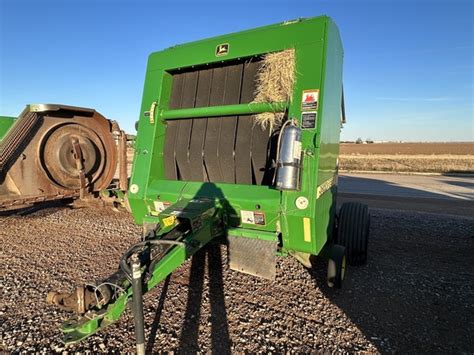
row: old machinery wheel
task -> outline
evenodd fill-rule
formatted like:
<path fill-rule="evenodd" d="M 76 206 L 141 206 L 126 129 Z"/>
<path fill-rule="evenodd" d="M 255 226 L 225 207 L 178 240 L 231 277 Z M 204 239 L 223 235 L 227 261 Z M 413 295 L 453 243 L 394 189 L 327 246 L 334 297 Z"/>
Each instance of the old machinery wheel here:
<path fill-rule="evenodd" d="M 45 172 L 52 182 L 62 187 L 70 189 L 77 189 L 81 188 L 81 183 L 80 176 L 82 171 L 85 178 L 85 186 L 89 186 L 96 182 L 105 173 L 107 153 L 104 144 L 99 135 L 92 130 L 80 124 L 73 123 L 61 125 L 50 130 L 42 142 L 42 148 L 40 152 L 40 161 Z"/>
<path fill-rule="evenodd" d="M 327 274 L 327 283 L 329 287 L 341 288 L 345 276 L 346 266 L 346 248 L 341 245 L 335 244 L 331 246 L 330 253 L 328 261 Z"/>
<path fill-rule="evenodd" d="M 366 263 L 367 259 L 368 242 L 370 223 L 370 216 L 368 206 L 357 202 L 351 202 L 349 203 L 344 203 L 341 207 L 338 220 L 336 243 L 345 246 L 347 250 L 347 260 L 350 265 L 362 265 Z"/>

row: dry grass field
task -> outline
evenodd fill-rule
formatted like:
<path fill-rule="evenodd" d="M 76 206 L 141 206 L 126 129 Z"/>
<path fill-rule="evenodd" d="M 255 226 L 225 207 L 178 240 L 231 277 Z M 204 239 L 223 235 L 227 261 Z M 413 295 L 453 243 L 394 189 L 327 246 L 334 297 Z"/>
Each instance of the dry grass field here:
<path fill-rule="evenodd" d="M 474 155 L 474 142 L 461 143 L 455 142 L 453 143 L 384 143 L 364 144 L 342 143 L 340 153 L 343 155 L 372 155 L 451 155 Z"/>
<path fill-rule="evenodd" d="M 340 160 L 340 169 L 348 171 L 376 171 L 399 172 L 417 172 L 440 173 L 474 173 L 474 143 L 387 143 L 359 144 L 341 143 Z"/>
<path fill-rule="evenodd" d="M 384 143 L 364 144 L 342 143 L 340 149 L 340 169 L 347 171 L 374 171 L 397 172 L 417 172 L 440 173 L 474 173 L 474 142 L 468 143 Z M 129 148 L 128 152 L 129 166 L 130 171 L 133 160 L 133 148 Z"/>

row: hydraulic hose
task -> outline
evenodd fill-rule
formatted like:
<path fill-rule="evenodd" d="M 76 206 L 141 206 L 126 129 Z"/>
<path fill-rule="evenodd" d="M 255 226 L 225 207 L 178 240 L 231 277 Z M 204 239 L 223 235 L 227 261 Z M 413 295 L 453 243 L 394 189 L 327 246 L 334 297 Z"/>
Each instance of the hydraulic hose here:
<path fill-rule="evenodd" d="M 150 245 L 178 245 L 183 247 L 184 243 L 178 241 L 172 240 L 168 240 L 160 239 L 158 240 L 148 240 L 140 242 L 134 245 L 127 250 L 122 256 L 119 263 L 119 268 L 123 271 L 127 278 L 131 283 L 132 279 L 132 269 L 128 262 L 129 257 L 133 254 L 138 252 L 139 249 Z"/>
<path fill-rule="evenodd" d="M 133 299 L 133 313 L 134 317 L 135 329 L 136 345 L 137 355 L 145 355 L 145 346 L 144 323 L 143 305 L 142 282 L 141 263 L 138 254 L 133 254 L 131 258 L 132 281 Z"/>

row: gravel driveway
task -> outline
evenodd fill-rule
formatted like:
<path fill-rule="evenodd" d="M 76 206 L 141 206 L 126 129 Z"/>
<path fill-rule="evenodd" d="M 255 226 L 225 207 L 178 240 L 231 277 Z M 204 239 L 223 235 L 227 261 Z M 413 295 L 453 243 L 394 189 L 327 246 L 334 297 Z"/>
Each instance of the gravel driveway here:
<path fill-rule="evenodd" d="M 474 352 L 474 258 L 474 218 L 385 210 L 372 210 L 371 240 L 368 265 L 350 269 L 343 290 L 327 289 L 325 282 L 325 265 L 321 261 L 311 273 L 291 258 L 280 258 L 276 282 L 271 282 L 226 269 L 226 248 L 212 244 L 197 254 L 157 288 L 145 296 L 147 350 L 186 352 L 195 351 L 223 353 L 233 352 L 282 351 L 308 352 L 312 350 L 339 351 L 450 353 Z M 101 278 L 115 270 L 121 253 L 139 238 L 140 230 L 126 213 L 87 209 L 50 208 L 23 216 L 0 217 L 1 258 L 2 270 L 0 313 L 1 350 L 12 352 L 26 351 L 117 352 L 134 351 L 133 320 L 129 311 L 117 323 L 77 345 L 65 348 L 57 326 L 67 318 L 68 314 L 44 303 L 49 290 L 71 290 L 75 284 Z"/>

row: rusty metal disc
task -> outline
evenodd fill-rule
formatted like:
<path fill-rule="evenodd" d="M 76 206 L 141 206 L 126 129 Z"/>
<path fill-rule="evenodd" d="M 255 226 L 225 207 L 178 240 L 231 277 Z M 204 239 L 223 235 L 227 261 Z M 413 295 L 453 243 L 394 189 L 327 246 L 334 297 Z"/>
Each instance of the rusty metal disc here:
<path fill-rule="evenodd" d="M 104 144 L 98 135 L 90 129 L 80 124 L 73 123 L 57 126 L 50 130 L 44 139 L 42 145 L 42 149 L 40 153 L 40 158 L 44 170 L 52 182 L 68 189 L 80 189 L 80 170 L 78 167 L 77 157 L 74 150 L 73 142 L 78 141 L 82 154 L 82 159 L 81 163 L 86 179 L 86 186 L 93 184 L 104 172 L 104 168 L 106 160 L 106 154 Z"/>

